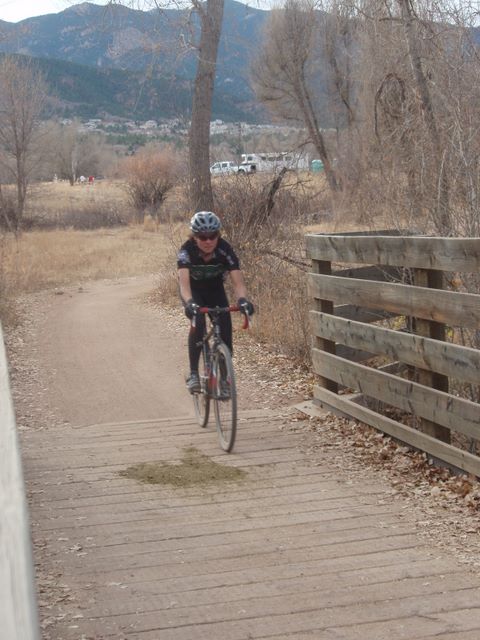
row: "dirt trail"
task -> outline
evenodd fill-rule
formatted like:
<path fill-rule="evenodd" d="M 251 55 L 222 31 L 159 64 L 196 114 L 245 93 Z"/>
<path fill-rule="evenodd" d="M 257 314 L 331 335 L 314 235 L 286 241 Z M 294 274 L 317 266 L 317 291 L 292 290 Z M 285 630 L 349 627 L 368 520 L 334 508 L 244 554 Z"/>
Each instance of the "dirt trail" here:
<path fill-rule="evenodd" d="M 82 424 L 151 419 L 192 414 L 192 409 L 184 390 L 184 378 L 186 367 L 185 335 L 177 336 L 162 320 L 157 311 L 141 303 L 155 285 L 153 276 L 112 281 L 93 282 L 83 287 L 68 288 L 46 295 L 40 305 L 40 325 L 36 327 L 36 358 L 43 372 L 43 384 L 48 390 L 48 401 L 62 421 L 78 425 Z"/>

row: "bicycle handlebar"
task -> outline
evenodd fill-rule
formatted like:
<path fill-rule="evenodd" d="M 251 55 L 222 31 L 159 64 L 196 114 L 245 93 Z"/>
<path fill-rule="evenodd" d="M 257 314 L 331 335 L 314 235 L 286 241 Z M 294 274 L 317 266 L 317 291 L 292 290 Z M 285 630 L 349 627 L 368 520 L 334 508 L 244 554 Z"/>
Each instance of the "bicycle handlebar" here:
<path fill-rule="evenodd" d="M 226 307 L 200 307 L 197 311 L 198 313 L 207 314 L 213 313 L 218 315 L 222 313 L 240 312 L 244 315 L 244 319 L 242 327 L 244 329 L 248 329 L 250 321 L 249 320 L 249 314 L 245 313 L 238 305 L 231 305 Z"/>

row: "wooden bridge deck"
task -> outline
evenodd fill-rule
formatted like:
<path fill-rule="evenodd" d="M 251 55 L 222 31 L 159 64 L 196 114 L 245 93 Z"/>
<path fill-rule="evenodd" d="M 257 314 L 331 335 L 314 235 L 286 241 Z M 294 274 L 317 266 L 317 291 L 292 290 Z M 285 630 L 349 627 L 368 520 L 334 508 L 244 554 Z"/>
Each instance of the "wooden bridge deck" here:
<path fill-rule="evenodd" d="M 386 488 L 372 483 L 351 481 L 304 452 L 304 436 L 287 428 L 285 415 L 265 412 L 243 412 L 235 454 L 221 454 L 212 428 L 203 431 L 188 418 L 31 431 L 22 434 L 25 476 L 30 499 L 44 636 L 47 640 L 238 640 L 257 639 L 386 640 L 431 638 L 471 640 L 480 638 L 480 589 L 478 578 L 437 549 L 428 549 L 416 534 L 414 523 L 400 501 L 387 498 Z M 185 448 L 192 446 L 221 464 L 240 467 L 248 473 L 242 481 L 216 486 L 174 489 L 170 486 L 141 484 L 118 474 L 129 465 L 146 461 L 178 462 Z"/>

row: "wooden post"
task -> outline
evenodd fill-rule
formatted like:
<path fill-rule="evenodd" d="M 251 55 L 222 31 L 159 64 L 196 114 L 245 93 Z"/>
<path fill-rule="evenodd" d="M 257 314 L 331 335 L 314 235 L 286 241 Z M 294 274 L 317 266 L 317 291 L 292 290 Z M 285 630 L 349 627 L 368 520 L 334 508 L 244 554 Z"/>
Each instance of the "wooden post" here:
<path fill-rule="evenodd" d="M 444 323 L 417 318 L 413 318 L 413 325 L 414 332 L 419 335 L 435 339 L 441 341 L 445 341 L 446 333 Z M 420 286 L 437 289 L 443 289 L 443 271 L 424 269 L 414 269 L 414 282 L 416 286 Z M 448 393 L 449 387 L 449 381 L 447 376 L 428 370 L 417 368 L 416 373 L 417 382 L 419 383 Z M 450 431 L 445 427 L 425 419 L 421 419 L 421 423 L 424 433 L 444 442 L 450 443 L 451 439 Z"/>
<path fill-rule="evenodd" d="M 329 353 L 335 354 L 335 342 L 315 336 L 314 339 L 314 347 Z M 314 260 L 312 262 L 312 269 L 313 273 L 328 275 L 331 275 L 331 262 L 327 261 Z M 334 306 L 332 301 L 328 300 L 322 300 L 314 299 L 314 310 L 326 313 L 333 314 Z M 338 386 L 336 382 L 322 376 L 318 376 L 318 385 L 326 389 L 335 393 L 338 393 Z"/>

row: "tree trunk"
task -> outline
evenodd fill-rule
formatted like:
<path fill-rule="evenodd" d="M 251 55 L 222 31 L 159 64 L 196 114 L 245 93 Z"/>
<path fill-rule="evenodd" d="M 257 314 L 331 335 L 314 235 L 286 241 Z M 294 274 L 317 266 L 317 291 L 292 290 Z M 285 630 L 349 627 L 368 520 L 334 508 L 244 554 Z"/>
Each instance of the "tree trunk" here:
<path fill-rule="evenodd" d="M 451 226 L 449 206 L 449 187 L 447 173 L 444 164 L 444 159 L 433 104 L 426 77 L 423 70 L 414 23 L 415 19 L 411 7 L 410 0 L 398 0 L 401 11 L 410 60 L 412 67 L 421 104 L 428 130 L 434 157 L 432 163 L 434 172 L 436 190 L 438 194 L 436 208 L 435 222 L 440 232 L 444 235 L 449 235 L 451 231 Z"/>
<path fill-rule="evenodd" d="M 305 81 L 303 69 L 298 73 L 296 92 L 299 106 L 303 116 L 303 120 L 308 131 L 312 142 L 316 149 L 323 164 L 326 178 L 330 188 L 333 193 L 340 192 L 342 188 L 341 182 L 338 177 L 332 163 L 323 138 L 318 122 Z"/>
<path fill-rule="evenodd" d="M 209 155 L 210 139 L 210 125 L 218 48 L 221 32 L 224 7 L 224 0 L 207 0 L 204 4 L 194 4 L 200 17 L 201 27 L 201 33 L 198 54 L 198 63 L 195 80 L 189 141 L 190 179 L 190 197 L 193 211 L 212 210 L 214 205 L 210 173 L 210 159 Z"/>

